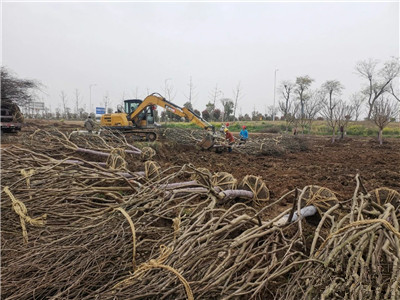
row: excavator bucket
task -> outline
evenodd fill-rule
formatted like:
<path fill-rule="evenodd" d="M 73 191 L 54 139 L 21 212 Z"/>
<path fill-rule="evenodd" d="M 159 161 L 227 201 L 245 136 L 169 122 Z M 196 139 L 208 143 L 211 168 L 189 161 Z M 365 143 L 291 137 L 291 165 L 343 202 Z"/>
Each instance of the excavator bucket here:
<path fill-rule="evenodd" d="M 207 150 L 213 147 L 214 143 L 214 137 L 212 135 L 208 134 L 203 138 L 203 140 L 198 143 L 198 144 L 202 149 Z"/>

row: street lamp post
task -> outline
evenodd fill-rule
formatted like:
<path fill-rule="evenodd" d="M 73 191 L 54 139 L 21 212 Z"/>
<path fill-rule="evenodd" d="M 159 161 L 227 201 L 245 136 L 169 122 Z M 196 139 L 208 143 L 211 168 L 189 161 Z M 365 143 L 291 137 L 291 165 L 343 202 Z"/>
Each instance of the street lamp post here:
<path fill-rule="evenodd" d="M 274 93 L 273 108 L 273 121 L 275 121 L 275 106 L 276 90 L 276 74 L 278 70 L 279 72 L 279 69 L 275 69 L 274 76 Z"/>
<path fill-rule="evenodd" d="M 90 84 L 89 87 L 90 95 L 89 99 L 90 97 L 89 110 L 89 115 L 91 114 L 92 110 L 91 94 L 91 90 L 92 86 L 96 86 L 96 84 Z"/>
<path fill-rule="evenodd" d="M 168 78 L 164 80 L 164 98 L 167 99 L 167 83 L 169 80 L 173 80 L 170 78 Z M 165 123 L 169 122 L 168 121 L 167 109 L 165 108 L 164 107 L 165 119 Z M 168 100 L 172 101 L 171 100 L 171 98 L 170 100 L 168 96 Z"/>

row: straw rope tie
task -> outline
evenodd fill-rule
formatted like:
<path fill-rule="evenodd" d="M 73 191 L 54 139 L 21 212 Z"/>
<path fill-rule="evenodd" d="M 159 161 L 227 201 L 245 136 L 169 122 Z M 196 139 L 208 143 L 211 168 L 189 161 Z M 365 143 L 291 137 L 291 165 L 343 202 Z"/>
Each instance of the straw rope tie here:
<path fill-rule="evenodd" d="M 35 172 L 35 170 L 34 169 L 30 169 L 29 171 L 24 170 L 26 169 L 21 169 L 21 174 L 25 179 L 26 177 L 27 187 L 30 188 L 30 178 Z"/>
<path fill-rule="evenodd" d="M 106 165 L 108 168 L 117 170 L 126 168 L 127 164 L 125 160 L 125 153 L 124 149 L 120 148 L 115 148 L 111 150 L 110 154 L 107 159 L 106 164 Z"/>
<path fill-rule="evenodd" d="M 217 186 L 223 189 L 235 189 L 237 185 L 237 181 L 233 176 L 232 174 L 225 172 L 217 172 L 212 176 L 211 181 L 214 186 Z"/>
<path fill-rule="evenodd" d="M 20 221 L 22 229 L 22 233 L 23 237 L 25 243 L 28 243 L 28 235 L 26 227 L 26 222 L 34 226 L 44 226 L 46 221 L 47 215 L 48 214 L 44 214 L 40 217 L 36 218 L 32 218 L 27 215 L 27 209 L 24 203 L 17 199 L 15 197 L 10 191 L 8 186 L 6 186 L 3 190 L 10 198 L 12 202 L 12 206 L 17 215 L 20 217 Z"/>
<path fill-rule="evenodd" d="M 400 194 L 396 191 L 395 190 L 384 187 L 381 188 L 378 188 L 371 192 L 370 192 L 371 194 L 374 193 L 378 204 L 381 205 L 385 204 L 386 203 L 391 203 L 393 199 L 400 198 Z M 382 199 L 381 201 L 380 193 L 381 191 L 385 191 L 388 193 L 386 197 L 386 199 Z M 382 201 L 383 200 L 385 201 Z"/>
<path fill-rule="evenodd" d="M 150 159 L 156 155 L 156 152 L 153 148 L 149 147 L 145 147 L 142 149 L 141 156 L 140 154 L 141 159 L 145 161 L 145 160 L 149 160 Z"/>
<path fill-rule="evenodd" d="M 145 164 L 145 174 L 146 178 L 150 180 L 153 179 L 158 179 L 160 172 L 161 167 L 160 166 L 157 162 L 153 161 L 146 161 Z"/>
<path fill-rule="evenodd" d="M 179 216 L 173 219 L 173 224 L 172 226 L 174 230 L 174 241 L 175 241 L 178 234 L 179 234 L 181 221 L 181 217 Z"/>
<path fill-rule="evenodd" d="M 151 259 L 146 263 L 142 263 L 137 269 L 134 275 L 127 278 L 115 285 L 114 289 L 129 282 L 136 278 L 141 279 L 146 271 L 151 269 L 158 268 L 164 269 L 171 272 L 176 275 L 183 285 L 185 289 L 187 296 L 187 300 L 194 300 L 194 296 L 189 284 L 186 280 L 177 270 L 170 266 L 164 264 L 164 263 L 172 252 L 174 250 L 164 245 L 160 245 L 160 256 L 156 259 Z"/>
<path fill-rule="evenodd" d="M 134 224 L 130 216 L 129 215 L 123 208 L 119 207 L 114 210 L 116 210 L 122 213 L 128 221 L 131 228 L 132 233 L 133 247 L 133 255 L 132 259 L 133 269 L 135 272 L 136 268 L 136 263 L 135 259 L 136 253 L 136 237 Z"/>

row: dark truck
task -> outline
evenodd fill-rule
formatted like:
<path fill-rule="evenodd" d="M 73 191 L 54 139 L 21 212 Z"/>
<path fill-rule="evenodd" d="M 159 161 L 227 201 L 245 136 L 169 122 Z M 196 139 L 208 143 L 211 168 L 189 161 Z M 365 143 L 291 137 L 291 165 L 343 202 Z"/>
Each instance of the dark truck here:
<path fill-rule="evenodd" d="M 1 117 L 0 121 L 1 125 L 1 132 L 9 133 L 12 132 L 17 132 L 21 130 L 22 121 L 23 123 L 23 118 L 21 113 L 18 107 L 14 104 L 9 105 L 5 104 L 1 104 Z"/>

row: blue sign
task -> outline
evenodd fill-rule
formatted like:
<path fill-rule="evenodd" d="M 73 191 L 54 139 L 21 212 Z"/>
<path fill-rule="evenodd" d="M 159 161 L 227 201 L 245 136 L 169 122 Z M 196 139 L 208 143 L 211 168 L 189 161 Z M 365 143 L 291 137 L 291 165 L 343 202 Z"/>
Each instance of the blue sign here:
<path fill-rule="evenodd" d="M 96 107 L 96 114 L 105 114 L 105 108 L 103 107 Z"/>

